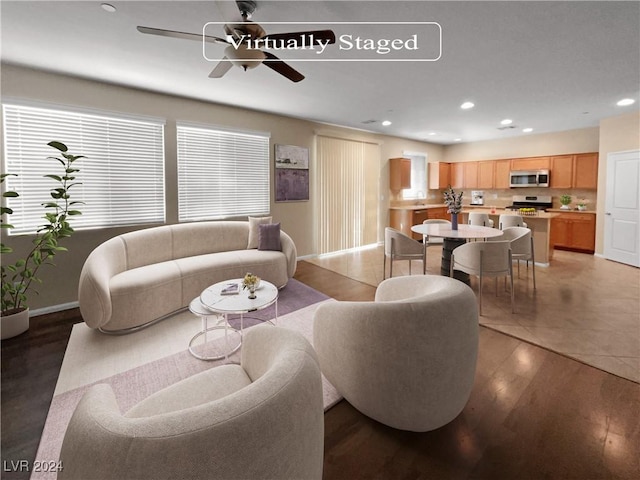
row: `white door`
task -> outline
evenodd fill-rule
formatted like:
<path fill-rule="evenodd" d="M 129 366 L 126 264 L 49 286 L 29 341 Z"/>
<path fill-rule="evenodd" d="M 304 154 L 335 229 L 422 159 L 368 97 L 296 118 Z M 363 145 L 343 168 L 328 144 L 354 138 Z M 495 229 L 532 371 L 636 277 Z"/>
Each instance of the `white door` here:
<path fill-rule="evenodd" d="M 640 266 L 640 150 L 634 151 L 610 153 L 607 158 L 607 181 L 605 207 L 604 257 L 608 259 L 638 267 Z"/>

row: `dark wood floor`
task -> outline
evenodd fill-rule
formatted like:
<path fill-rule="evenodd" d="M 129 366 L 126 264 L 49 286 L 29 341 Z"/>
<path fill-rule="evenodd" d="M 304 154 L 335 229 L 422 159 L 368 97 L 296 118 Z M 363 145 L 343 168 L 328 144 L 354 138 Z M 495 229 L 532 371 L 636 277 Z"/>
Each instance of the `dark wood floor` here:
<path fill-rule="evenodd" d="M 469 478 L 496 479 L 640 479 L 640 385 L 497 332 L 481 327 L 479 357 L 475 385 L 468 404 L 460 416 L 448 425 L 432 432 L 416 433 L 394 430 L 365 417 L 343 400 L 325 414 L 325 479 L 446 479 Z M 21 336 L 2 342 L 2 478 L 29 478 L 28 472 L 9 472 L 11 463 L 34 458 L 72 325 L 80 319 L 76 310 L 66 314 L 32 319 L 32 328 Z M 299 262 L 297 279 L 339 300 L 372 300 L 375 288 L 305 262 Z"/>

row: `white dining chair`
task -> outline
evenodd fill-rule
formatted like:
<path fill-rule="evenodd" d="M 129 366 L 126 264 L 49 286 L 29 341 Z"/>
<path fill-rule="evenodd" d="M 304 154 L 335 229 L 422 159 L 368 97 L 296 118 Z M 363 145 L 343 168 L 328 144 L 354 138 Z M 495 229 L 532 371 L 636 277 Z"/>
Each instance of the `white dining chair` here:
<path fill-rule="evenodd" d="M 425 263 L 427 256 L 427 250 L 429 246 L 442 246 L 444 242 L 444 237 L 438 237 L 426 235 L 423 235 L 423 243 L 425 250 Z M 449 220 L 441 219 L 429 219 L 423 221 L 423 224 L 446 224 L 451 225 L 451 222 Z"/>
<path fill-rule="evenodd" d="M 454 249 L 451 256 L 450 271 L 450 276 L 453 277 L 454 270 L 462 271 L 479 277 L 479 311 L 482 316 L 482 301 L 483 277 L 494 277 L 496 280 L 496 296 L 498 295 L 497 280 L 498 277 L 507 276 L 510 278 L 511 288 L 511 301 L 512 313 L 515 313 L 514 304 L 514 292 L 513 283 L 511 241 L 492 241 L 490 242 L 473 242 L 462 245 Z"/>
<path fill-rule="evenodd" d="M 409 274 L 411 274 L 411 260 L 422 260 L 423 264 L 423 274 L 426 274 L 426 248 L 423 244 L 399 231 L 390 227 L 385 227 L 385 234 L 384 255 L 383 262 L 383 281 L 386 277 L 386 260 L 388 256 L 390 260 L 390 279 L 393 275 L 393 264 L 394 260 L 409 260 Z"/>
<path fill-rule="evenodd" d="M 512 260 L 517 260 L 518 270 L 518 279 L 520 276 L 520 260 L 526 261 L 527 271 L 530 260 L 532 263 L 533 287 L 536 291 L 535 261 L 534 244 L 532 232 L 529 228 L 521 227 L 508 227 L 503 230 L 503 235 L 500 237 L 494 237 L 494 239 L 488 239 L 491 241 L 498 240 L 509 241 L 511 246 L 512 256 Z"/>
<path fill-rule="evenodd" d="M 468 224 L 471 225 L 481 226 L 494 227 L 494 221 L 490 219 L 488 213 L 470 212 L 468 215 Z"/>
<path fill-rule="evenodd" d="M 511 214 L 501 214 L 499 217 L 499 229 L 502 230 L 509 227 L 528 227 L 528 226 L 521 215 Z"/>

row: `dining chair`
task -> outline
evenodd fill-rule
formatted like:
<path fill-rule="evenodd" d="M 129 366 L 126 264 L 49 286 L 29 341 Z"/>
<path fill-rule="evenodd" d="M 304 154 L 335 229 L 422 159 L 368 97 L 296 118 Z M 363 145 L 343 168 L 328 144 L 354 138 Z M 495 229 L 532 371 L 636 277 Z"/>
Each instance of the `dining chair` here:
<path fill-rule="evenodd" d="M 529 228 L 521 227 L 508 227 L 503 230 L 503 236 L 493 238 L 510 242 L 511 246 L 513 260 L 517 260 L 518 268 L 518 279 L 520 276 L 520 260 L 526 260 L 527 270 L 531 260 L 532 264 L 533 287 L 536 291 L 535 262 L 534 244 L 533 239 L 532 232 Z M 493 241 L 495 239 L 488 239 L 489 241 Z"/>
<path fill-rule="evenodd" d="M 492 277 L 496 278 L 496 296 L 498 295 L 497 282 L 498 277 L 507 276 L 510 278 L 511 288 L 511 301 L 512 313 L 515 313 L 514 304 L 514 290 L 513 285 L 512 262 L 511 241 L 492 241 L 490 242 L 473 242 L 462 245 L 454 249 L 452 253 L 450 267 L 450 276 L 453 277 L 454 269 L 468 273 L 479 277 L 479 311 L 482 316 L 482 301 L 483 277 Z"/>
<path fill-rule="evenodd" d="M 490 219 L 488 213 L 470 212 L 468 215 L 468 224 L 471 225 L 481 226 L 494 227 L 494 221 Z"/>
<path fill-rule="evenodd" d="M 399 231 L 391 227 L 386 227 L 385 230 L 384 256 L 383 261 L 383 281 L 386 277 L 386 260 L 388 256 L 390 260 L 390 279 L 393 275 L 393 264 L 394 260 L 409 260 L 409 272 L 411 275 L 411 260 L 422 260 L 423 264 L 423 274 L 426 274 L 426 248 L 423 244 Z"/>
<path fill-rule="evenodd" d="M 522 215 L 510 214 L 501 214 L 499 217 L 499 229 L 502 230 L 509 227 L 527 227 L 527 225 L 524 221 Z"/>
<path fill-rule="evenodd" d="M 426 235 L 423 235 L 423 243 L 425 250 L 425 261 L 426 263 L 427 251 L 428 247 L 436 245 L 442 246 L 444 242 L 444 237 L 438 237 Z M 446 224 L 451 225 L 451 222 L 449 220 L 441 219 L 429 219 L 423 221 L 423 224 Z M 426 272 L 426 266 L 425 269 Z"/>

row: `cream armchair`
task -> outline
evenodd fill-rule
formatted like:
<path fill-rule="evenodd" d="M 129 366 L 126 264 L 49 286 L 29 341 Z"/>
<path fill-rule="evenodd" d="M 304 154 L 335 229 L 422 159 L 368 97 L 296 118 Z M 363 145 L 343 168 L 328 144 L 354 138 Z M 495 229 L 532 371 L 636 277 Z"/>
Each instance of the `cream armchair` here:
<path fill-rule="evenodd" d="M 316 311 L 314 322 L 314 344 L 324 374 L 349 403 L 364 414 L 388 426 L 399 429 L 420 432 L 436 429 L 448 423 L 458 416 L 467 402 L 474 382 L 478 345 L 478 313 L 476 299 L 471 289 L 463 283 L 451 278 L 433 275 L 389 278 L 379 284 L 374 302 L 330 302 L 320 305 Z"/>
<path fill-rule="evenodd" d="M 298 333 L 277 327 L 262 325 L 245 330 L 240 365 L 229 364 L 213 368 L 188 378 L 148 397 L 125 414 L 121 414 L 112 389 L 105 384 L 93 386 L 80 401 L 65 434 L 60 458 L 64 466 L 57 479 L 150 479 L 283 479 L 322 478 L 323 464 L 324 424 L 321 376 L 317 358 L 309 342 Z"/>

